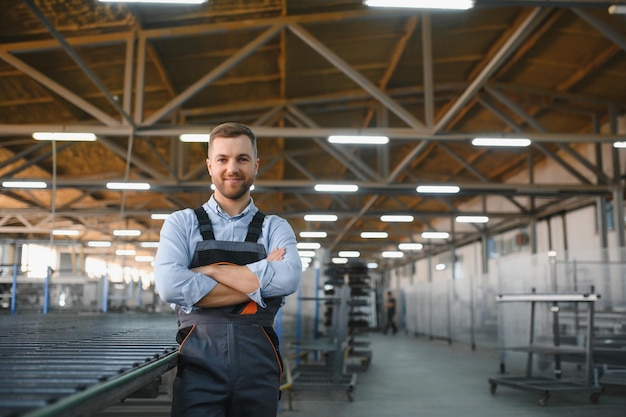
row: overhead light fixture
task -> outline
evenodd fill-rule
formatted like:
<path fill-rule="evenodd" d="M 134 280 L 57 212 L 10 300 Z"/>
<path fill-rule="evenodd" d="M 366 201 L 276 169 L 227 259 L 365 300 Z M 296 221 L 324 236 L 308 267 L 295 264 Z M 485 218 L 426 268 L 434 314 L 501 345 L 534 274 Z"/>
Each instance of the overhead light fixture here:
<path fill-rule="evenodd" d="M 76 236 L 80 234 L 79 230 L 73 229 L 54 229 L 52 232 L 53 235 L 58 236 Z"/>
<path fill-rule="evenodd" d="M 348 259 L 347 258 L 335 257 L 331 259 L 331 262 L 334 264 L 346 264 L 348 263 Z"/>
<path fill-rule="evenodd" d="M 358 191 L 358 185 L 350 184 L 318 184 L 314 186 L 315 191 L 322 192 L 354 192 Z"/>
<path fill-rule="evenodd" d="M 338 254 L 339 257 L 348 258 L 357 258 L 360 256 L 360 252 L 358 251 L 339 251 Z"/>
<path fill-rule="evenodd" d="M 42 181 L 3 181 L 2 186 L 6 188 L 14 188 L 35 189 L 43 189 L 47 188 L 47 184 Z"/>
<path fill-rule="evenodd" d="M 422 250 L 424 246 L 420 243 L 400 243 L 397 247 L 401 250 L 413 251 Z"/>
<path fill-rule="evenodd" d="M 474 0 L 365 0 L 364 5 L 371 7 L 386 7 L 409 8 L 432 9 L 463 10 L 466 10 L 472 8 L 474 4 Z"/>
<path fill-rule="evenodd" d="M 334 222 L 338 219 L 337 215 L 325 214 L 309 214 L 304 216 L 304 220 L 307 221 L 311 221 L 330 222 Z"/>
<path fill-rule="evenodd" d="M 439 271 L 445 270 L 446 266 L 445 264 L 441 263 L 439 265 L 438 263 L 435 267 L 436 270 Z"/>
<path fill-rule="evenodd" d="M 100 247 L 104 248 L 107 247 L 111 247 L 112 243 L 109 241 L 88 241 L 87 244 L 88 247 Z"/>
<path fill-rule="evenodd" d="M 198 142 L 209 142 L 210 138 L 210 134 L 182 134 L 179 136 L 179 140 L 183 142 L 189 142 L 187 143 Z"/>
<path fill-rule="evenodd" d="M 115 254 L 119 256 L 132 256 L 136 254 L 136 251 L 132 249 L 119 249 L 115 251 Z"/>
<path fill-rule="evenodd" d="M 626 5 L 610 5 L 608 9 L 609 14 L 626 14 Z"/>
<path fill-rule="evenodd" d="M 619 142 L 614 142 L 613 145 L 614 148 L 626 148 L 626 141 L 617 141 Z"/>
<path fill-rule="evenodd" d="M 109 182 L 105 185 L 107 189 L 118 190 L 150 190 L 150 184 L 143 182 L 134 183 L 124 182 Z"/>
<path fill-rule="evenodd" d="M 140 255 L 135 257 L 135 261 L 140 262 L 151 262 L 154 260 L 154 256 L 146 255 Z"/>
<path fill-rule="evenodd" d="M 306 264 L 310 264 L 312 262 L 312 258 L 310 257 L 300 257 L 301 263 Z"/>
<path fill-rule="evenodd" d="M 486 223 L 490 220 L 488 216 L 478 215 L 458 215 L 460 216 L 456 216 L 455 221 L 459 223 Z"/>
<path fill-rule="evenodd" d="M 156 248 L 159 246 L 159 242 L 155 242 L 148 241 L 144 242 L 141 242 L 140 245 L 143 248 Z"/>
<path fill-rule="evenodd" d="M 298 243 L 297 244 L 297 249 L 310 249 L 315 250 L 320 249 L 321 245 L 320 243 L 314 242 L 300 242 Z"/>
<path fill-rule="evenodd" d="M 299 233 L 299 236 L 303 238 L 326 238 L 327 236 L 327 232 L 318 232 L 308 231 L 304 231 Z M 306 221 L 306 217 L 305 215 L 305 219 Z"/>
<path fill-rule="evenodd" d="M 170 216 L 170 214 L 168 213 L 155 213 L 151 214 L 151 219 L 156 220 L 164 220 Z"/>
<path fill-rule="evenodd" d="M 410 215 L 382 215 L 380 219 L 384 222 L 412 222 L 414 221 L 414 217 Z"/>
<path fill-rule="evenodd" d="M 445 239 L 449 238 L 449 233 L 447 232 L 423 232 L 421 235 L 422 238 L 429 239 Z"/>
<path fill-rule="evenodd" d="M 209 0 L 99 0 L 100 2 L 111 3 L 153 3 L 174 4 L 201 4 L 206 2 Z"/>
<path fill-rule="evenodd" d="M 43 141 L 79 141 L 81 142 L 96 141 L 97 138 L 95 134 L 86 132 L 82 133 L 72 132 L 34 132 L 32 135 L 33 139 Z"/>
<path fill-rule="evenodd" d="M 388 237 L 388 233 L 386 232 L 361 232 L 360 236 L 361 238 L 370 239 L 370 238 L 375 239 L 384 239 Z"/>
<path fill-rule="evenodd" d="M 303 251 L 298 251 L 299 258 L 300 257 L 315 257 L 315 251 L 308 250 L 301 250 Z"/>
<path fill-rule="evenodd" d="M 367 268 L 370 269 L 374 269 L 378 268 L 378 263 L 374 262 L 371 262 L 367 263 Z"/>
<path fill-rule="evenodd" d="M 472 145 L 477 146 L 505 147 L 526 147 L 531 144 L 531 140 L 526 138 L 493 138 L 477 137 L 472 140 Z"/>
<path fill-rule="evenodd" d="M 455 185 L 421 185 L 416 188 L 417 193 L 433 193 L 450 194 L 454 194 L 460 192 L 460 187 Z"/>
<path fill-rule="evenodd" d="M 113 231 L 113 235 L 115 236 L 122 237 L 135 237 L 141 235 L 141 231 L 136 229 L 118 229 Z"/>
<path fill-rule="evenodd" d="M 383 251 L 380 255 L 384 258 L 400 258 L 404 257 L 404 253 L 400 251 Z"/>
<path fill-rule="evenodd" d="M 386 136 L 364 136 L 354 135 L 356 136 L 348 135 L 332 135 L 327 138 L 329 143 L 338 144 L 358 144 L 369 145 L 386 144 L 389 142 L 389 138 Z"/>

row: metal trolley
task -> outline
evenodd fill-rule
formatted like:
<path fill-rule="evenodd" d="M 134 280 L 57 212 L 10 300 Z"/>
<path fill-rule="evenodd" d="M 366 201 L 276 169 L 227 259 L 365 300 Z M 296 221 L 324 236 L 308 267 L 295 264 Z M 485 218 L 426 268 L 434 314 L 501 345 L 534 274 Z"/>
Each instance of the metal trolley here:
<path fill-rule="evenodd" d="M 498 385 L 510 387 L 539 393 L 539 404 L 543 406 L 547 405 L 551 393 L 559 391 L 577 391 L 588 395 L 591 403 L 596 404 L 602 392 L 601 388 L 596 382 L 593 376 L 593 337 L 594 303 L 599 300 L 600 295 L 593 293 L 533 293 L 523 294 L 504 294 L 496 296 L 496 301 L 500 303 L 523 302 L 529 303 L 530 307 L 529 342 L 527 346 L 519 347 L 503 347 L 503 349 L 527 352 L 525 376 L 500 376 L 489 378 L 490 392 L 494 395 Z M 565 345 L 561 344 L 559 329 L 559 303 L 581 303 L 587 306 L 587 317 L 584 346 Z M 553 342 L 550 346 L 537 343 L 535 334 L 536 318 L 536 307 L 537 303 L 549 303 L 552 316 Z M 533 376 L 533 358 L 534 354 L 554 357 L 555 372 L 553 378 L 537 376 Z M 572 379 L 561 378 L 561 361 L 564 357 L 575 358 L 584 363 L 584 378 Z M 504 372 L 504 366 L 502 362 L 500 371 Z"/>

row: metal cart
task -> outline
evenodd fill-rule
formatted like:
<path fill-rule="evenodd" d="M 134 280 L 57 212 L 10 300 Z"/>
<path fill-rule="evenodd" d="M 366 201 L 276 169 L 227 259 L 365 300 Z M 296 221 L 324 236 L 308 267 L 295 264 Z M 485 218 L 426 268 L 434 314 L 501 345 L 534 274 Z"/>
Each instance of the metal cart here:
<path fill-rule="evenodd" d="M 530 303 L 529 346 L 517 347 L 502 347 L 506 349 L 527 352 L 526 369 L 526 376 L 500 376 L 489 378 L 490 392 L 494 395 L 498 385 L 511 387 L 539 393 L 539 405 L 546 406 L 551 393 L 559 391 L 577 391 L 589 396 L 590 402 L 596 405 L 601 394 L 601 388 L 596 382 L 593 376 L 593 335 L 594 303 L 599 300 L 600 295 L 593 293 L 533 293 L 523 294 L 504 294 L 496 296 L 496 301 L 500 303 L 521 302 Z M 560 341 L 558 317 L 560 308 L 558 303 L 581 303 L 587 305 L 587 320 L 584 347 L 569 345 L 562 345 Z M 536 341 L 535 329 L 536 321 L 536 303 L 549 303 L 552 314 L 553 344 L 548 346 L 539 344 Z M 585 376 L 583 379 L 563 379 L 561 373 L 561 356 L 577 356 L 583 359 Z M 536 354 L 554 357 L 555 371 L 554 378 L 533 376 L 533 356 Z M 504 371 L 504 367 L 501 363 L 501 370 Z"/>

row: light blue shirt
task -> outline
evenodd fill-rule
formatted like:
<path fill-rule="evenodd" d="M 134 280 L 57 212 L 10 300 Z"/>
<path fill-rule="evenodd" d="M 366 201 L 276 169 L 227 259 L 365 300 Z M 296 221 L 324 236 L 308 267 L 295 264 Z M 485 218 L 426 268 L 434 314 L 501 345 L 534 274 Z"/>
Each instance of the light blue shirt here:
<path fill-rule="evenodd" d="M 195 309 L 194 305 L 217 285 L 217 281 L 203 274 L 194 272 L 189 269 L 197 243 L 202 240 L 196 215 L 192 209 L 185 209 L 174 212 L 165 220 L 160 233 L 160 241 L 154 263 L 155 284 L 161 298 L 167 302 L 180 305 L 186 313 Z M 261 234 L 257 242 L 264 246 L 268 255 L 273 249 L 285 247 L 286 251 L 283 260 L 270 262 L 265 259 L 246 265 L 259 279 L 260 289 L 247 295 L 261 307 L 266 307 L 261 298 L 266 297 L 284 296 L 294 293 L 299 286 L 301 275 L 301 263 L 296 245 L 296 239 L 293 230 L 286 220 L 275 215 L 267 215 L 263 224 Z M 248 231 L 248 226 L 254 215 L 258 210 L 251 199 L 250 203 L 240 215 L 230 216 L 219 207 L 213 196 L 203 206 L 211 221 L 216 240 L 244 242 Z"/>

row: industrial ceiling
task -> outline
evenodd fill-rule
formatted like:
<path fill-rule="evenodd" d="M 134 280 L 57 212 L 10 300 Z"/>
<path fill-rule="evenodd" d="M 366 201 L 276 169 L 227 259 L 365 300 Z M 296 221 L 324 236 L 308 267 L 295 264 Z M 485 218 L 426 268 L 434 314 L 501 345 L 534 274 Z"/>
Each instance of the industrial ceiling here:
<path fill-rule="evenodd" d="M 47 189 L 0 188 L 0 240 L 47 239 L 64 242 L 112 239 L 113 228 L 138 228 L 144 233 L 133 241 L 156 241 L 162 222 L 150 216 L 202 204 L 211 193 L 205 162 L 206 144 L 180 142 L 181 133 L 206 133 L 220 122 L 237 121 L 251 125 L 259 138 L 260 170 L 252 196 L 261 210 L 287 217 L 297 234 L 302 231 L 327 231 L 328 237 L 317 240 L 333 254 L 340 250 L 360 250 L 363 260 L 379 262 L 381 268 L 405 263 L 428 252 L 480 238 L 487 233 L 520 227 L 532 219 L 584 204 L 621 189 L 621 174 L 606 175 L 602 160 L 582 153 L 582 144 L 608 144 L 620 139 L 617 124 L 626 109 L 626 15 L 609 13 L 608 6 L 621 2 L 476 0 L 474 9 L 462 11 L 429 11 L 365 7 L 360 0 L 212 0 L 202 5 L 120 4 L 86 0 L 29 0 L 0 2 L 0 180 L 45 180 Z M 381 259 L 381 250 L 394 250 L 399 242 L 423 242 L 419 233 L 432 230 L 452 231 L 452 237 L 411 256 L 393 260 Z M 571 180 L 536 183 L 529 173 L 522 182 L 516 175 L 547 161 L 560 166 Z M 361 146 L 329 144 L 328 134 L 387 134 L 389 144 Z M 475 147 L 470 140 L 477 136 L 531 138 L 532 146 L 521 149 Z M 30 137 L 34 131 L 94 132 L 96 142 L 43 142 Z M 462 191 L 446 197 L 416 193 L 416 186 L 426 184 L 456 184 Z M 356 184 L 357 193 L 319 193 L 313 189 L 317 183 Z M 483 226 L 454 225 L 457 214 L 489 214 L 490 222 Z M 148 191 L 119 191 L 106 189 L 107 181 L 150 183 Z M 302 216 L 313 213 L 337 214 L 336 223 L 306 222 Z M 390 214 L 413 215 L 411 223 L 384 223 L 379 217 Z M 79 229 L 77 237 L 50 237 L 52 228 Z M 360 231 L 387 231 L 388 239 L 361 239 Z M 464 209 L 473 198 L 483 202 L 480 210 Z M 490 209 L 493 199 L 502 199 L 504 209 Z"/>

